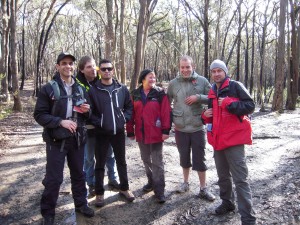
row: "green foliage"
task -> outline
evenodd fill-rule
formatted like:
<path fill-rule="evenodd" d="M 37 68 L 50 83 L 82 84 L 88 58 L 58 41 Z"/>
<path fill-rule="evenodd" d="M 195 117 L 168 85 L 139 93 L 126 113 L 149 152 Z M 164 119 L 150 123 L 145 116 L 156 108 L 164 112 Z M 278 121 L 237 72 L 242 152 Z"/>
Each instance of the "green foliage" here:
<path fill-rule="evenodd" d="M 9 104 L 3 104 L 3 106 L 0 102 L 0 120 L 4 119 L 5 118 L 12 113 L 12 106 Z"/>

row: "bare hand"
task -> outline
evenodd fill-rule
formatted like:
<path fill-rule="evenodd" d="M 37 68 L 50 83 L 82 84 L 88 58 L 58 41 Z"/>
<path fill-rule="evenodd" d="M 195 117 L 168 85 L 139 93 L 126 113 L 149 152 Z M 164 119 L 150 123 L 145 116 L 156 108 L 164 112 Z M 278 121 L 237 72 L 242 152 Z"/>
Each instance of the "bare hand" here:
<path fill-rule="evenodd" d="M 163 134 L 162 135 L 162 139 L 163 141 L 169 138 L 169 135 Z"/>
<path fill-rule="evenodd" d="M 77 123 L 71 120 L 62 120 L 60 124 L 60 126 L 61 126 L 67 129 L 72 133 L 75 133 L 77 128 Z"/>
<path fill-rule="evenodd" d="M 135 138 L 135 136 L 127 137 L 131 140 L 134 140 Z"/>
<path fill-rule="evenodd" d="M 198 97 L 195 95 L 194 95 L 187 97 L 185 100 L 185 104 L 190 105 L 191 105 L 197 101 Z"/>
<path fill-rule="evenodd" d="M 220 98 L 222 97 L 218 98 L 218 105 L 221 106 L 223 101 L 225 98 Z"/>
<path fill-rule="evenodd" d="M 80 108 L 83 113 L 85 113 L 89 112 L 90 108 L 90 105 L 85 103 L 83 104 L 82 105 L 81 103 Z"/>
<path fill-rule="evenodd" d="M 210 108 L 206 110 L 205 110 L 203 114 L 204 114 L 204 116 L 208 118 L 213 116 L 213 110 L 214 109 Z"/>

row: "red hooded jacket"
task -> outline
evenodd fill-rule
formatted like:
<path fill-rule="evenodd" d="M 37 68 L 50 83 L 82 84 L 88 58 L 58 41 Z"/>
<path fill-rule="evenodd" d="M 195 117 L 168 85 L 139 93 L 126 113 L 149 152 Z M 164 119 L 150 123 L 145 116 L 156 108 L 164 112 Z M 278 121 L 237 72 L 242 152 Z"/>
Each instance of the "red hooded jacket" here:
<path fill-rule="evenodd" d="M 208 143 L 212 145 L 215 150 L 222 150 L 232 146 L 243 144 L 252 144 L 252 132 L 251 123 L 248 114 L 251 114 L 255 110 L 255 105 L 247 90 L 245 88 L 240 82 L 231 81 L 227 76 L 218 90 L 215 84 L 214 84 L 208 95 L 209 101 L 208 107 L 213 109 L 213 117 L 205 117 L 204 113 L 202 113 L 202 119 L 205 124 L 212 124 L 211 130 L 207 125 L 207 135 Z M 218 105 L 218 97 L 226 98 L 223 101 L 221 106 Z"/>
<path fill-rule="evenodd" d="M 131 95 L 133 104 L 133 113 L 132 118 L 126 125 L 127 136 L 129 137 L 136 136 L 136 141 L 141 142 L 145 144 L 149 144 L 163 142 L 162 138 L 162 134 L 169 134 L 171 123 L 170 119 L 171 109 L 169 101 L 166 94 L 163 89 L 159 87 L 155 87 L 151 89 L 146 98 L 145 102 L 142 101 L 141 90 L 142 92 L 142 85 L 140 87 L 134 90 Z"/>

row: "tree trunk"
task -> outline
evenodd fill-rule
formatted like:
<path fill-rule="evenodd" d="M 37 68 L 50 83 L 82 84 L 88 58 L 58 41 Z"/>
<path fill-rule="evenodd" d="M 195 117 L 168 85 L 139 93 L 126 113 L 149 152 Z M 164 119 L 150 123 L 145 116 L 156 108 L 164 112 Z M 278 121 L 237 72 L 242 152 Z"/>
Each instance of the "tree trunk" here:
<path fill-rule="evenodd" d="M 28 2 L 24 3 L 23 13 L 22 22 L 22 43 L 21 47 L 22 47 L 21 53 L 22 51 L 21 58 L 22 56 L 21 61 L 21 70 L 22 70 L 20 90 L 23 90 L 25 79 L 26 74 L 25 69 L 25 16 L 26 6 Z"/>
<path fill-rule="evenodd" d="M 248 25 L 247 21 L 245 25 L 246 27 L 246 45 L 244 49 L 245 53 L 245 74 L 244 83 L 246 88 L 248 89 L 249 73 L 249 50 L 248 52 L 249 48 L 249 36 Z"/>
<path fill-rule="evenodd" d="M 114 50 L 115 39 L 113 21 L 113 16 L 111 15 L 114 15 L 113 10 L 113 1 L 111 0 L 106 0 L 106 7 L 107 23 L 105 27 L 106 32 L 105 35 L 105 57 L 113 61 L 115 60 L 114 53 L 113 48 Z"/>
<path fill-rule="evenodd" d="M 272 112 L 277 110 L 281 112 L 283 112 L 283 102 L 284 82 L 284 71 L 285 65 L 284 61 L 285 57 L 285 18 L 286 0 L 280 0 L 280 8 L 279 29 L 279 34 L 277 48 L 278 46 L 277 55 L 277 59 L 275 75 L 275 90 L 273 98 L 272 108 Z"/>
<path fill-rule="evenodd" d="M 297 101 L 298 93 L 298 89 L 299 69 L 298 50 L 297 41 L 296 20 L 297 12 L 298 8 L 296 4 L 292 1 L 294 0 L 290 0 L 290 7 L 291 11 L 290 15 L 291 21 L 291 60 L 290 81 L 290 86 L 288 90 L 287 91 L 287 103 L 286 108 L 290 110 L 295 110 Z"/>
<path fill-rule="evenodd" d="M 140 4 L 139 19 L 137 31 L 136 45 L 136 49 L 134 65 L 134 70 L 131 81 L 130 86 L 130 90 L 136 89 L 138 76 L 141 70 L 142 64 L 143 66 L 144 58 L 145 42 L 147 38 L 147 34 L 148 30 L 150 17 L 157 3 L 157 0 L 139 0 Z"/>
<path fill-rule="evenodd" d="M 8 89 L 8 62 L 9 42 L 9 38 L 8 40 L 9 32 L 9 16 L 7 10 L 7 1 L 5 0 L 1 0 L 2 21 L 2 27 L 1 44 L 1 48 L 0 69 L 0 74 L 1 88 L 1 92 L 2 98 L 0 99 L 4 102 L 8 102 L 10 101 L 10 97 Z"/>
<path fill-rule="evenodd" d="M 20 94 L 18 82 L 18 74 L 17 53 L 17 42 L 16 27 L 17 23 L 16 18 L 16 13 L 18 0 L 11 0 L 10 6 L 11 8 L 10 28 L 11 32 L 11 53 L 10 51 L 11 59 L 11 64 L 12 84 L 12 93 L 14 101 L 13 110 L 16 111 L 22 111 L 22 106 L 20 98 Z"/>
<path fill-rule="evenodd" d="M 121 78 L 121 82 L 125 84 L 126 84 L 126 71 L 125 54 L 126 54 L 125 49 L 124 32 L 124 26 L 125 8 L 126 0 L 121 0 L 121 4 L 120 21 L 120 58 Z"/>
<path fill-rule="evenodd" d="M 255 54 L 255 27 L 256 19 L 255 21 L 256 16 L 256 12 L 255 7 L 256 9 L 256 4 L 254 4 L 253 12 L 252 33 L 252 42 L 251 47 L 252 51 L 251 56 L 251 60 L 250 77 L 250 86 L 249 91 L 252 96 L 254 85 L 254 70 Z"/>
<path fill-rule="evenodd" d="M 236 69 L 236 76 L 235 78 L 238 82 L 240 79 L 240 54 L 241 42 L 241 38 L 242 22 L 241 7 L 241 3 L 244 1 L 242 0 L 240 0 L 238 6 L 238 22 L 239 26 L 238 29 L 239 31 L 237 37 L 237 54 L 236 52 L 237 56 Z M 246 23 L 246 18 L 245 21 Z"/>

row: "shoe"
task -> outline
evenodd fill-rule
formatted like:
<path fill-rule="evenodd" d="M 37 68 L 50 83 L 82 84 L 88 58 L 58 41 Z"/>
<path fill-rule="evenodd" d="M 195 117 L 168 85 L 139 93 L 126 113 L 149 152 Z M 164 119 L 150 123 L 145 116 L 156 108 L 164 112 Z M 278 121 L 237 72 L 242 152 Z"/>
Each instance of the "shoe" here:
<path fill-rule="evenodd" d="M 163 195 L 155 197 L 157 198 L 157 202 L 161 204 L 165 203 L 166 201 L 166 197 Z"/>
<path fill-rule="evenodd" d="M 129 202 L 133 202 L 135 199 L 135 197 L 129 190 L 125 191 L 121 191 L 120 189 L 119 194 L 126 198 Z"/>
<path fill-rule="evenodd" d="M 88 193 L 88 198 L 91 198 L 95 196 L 96 194 L 95 193 L 95 189 L 94 185 L 89 185 L 89 190 L 88 188 L 89 195 Z"/>
<path fill-rule="evenodd" d="M 44 217 L 43 218 L 43 223 L 41 224 L 46 225 L 54 225 L 54 216 L 46 216 Z"/>
<path fill-rule="evenodd" d="M 104 195 L 96 195 L 95 206 L 98 207 L 103 207 L 104 205 Z"/>
<path fill-rule="evenodd" d="M 108 182 L 108 186 L 113 189 L 119 189 L 119 182 L 118 184 L 117 180 L 111 180 Z"/>
<path fill-rule="evenodd" d="M 148 183 L 147 184 L 143 186 L 143 191 L 146 192 L 151 192 L 153 189 L 152 184 Z"/>
<path fill-rule="evenodd" d="M 184 182 L 180 184 L 179 184 L 176 189 L 176 192 L 179 193 L 183 193 L 188 191 L 189 189 L 189 183 L 188 182 Z"/>
<path fill-rule="evenodd" d="M 206 188 L 202 189 L 202 190 L 200 189 L 199 195 L 198 193 L 198 197 L 209 201 L 213 201 L 215 200 L 215 196 L 210 192 L 208 192 L 210 191 Z"/>
<path fill-rule="evenodd" d="M 82 214 L 86 217 L 93 217 L 94 215 L 94 210 L 87 205 L 84 205 L 80 207 L 76 207 L 75 210 L 75 211 Z"/>
<path fill-rule="evenodd" d="M 230 212 L 235 210 L 235 205 L 232 203 L 228 201 L 222 201 L 221 205 L 218 206 L 215 210 L 215 214 L 218 215 L 222 215 Z"/>

